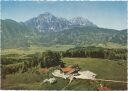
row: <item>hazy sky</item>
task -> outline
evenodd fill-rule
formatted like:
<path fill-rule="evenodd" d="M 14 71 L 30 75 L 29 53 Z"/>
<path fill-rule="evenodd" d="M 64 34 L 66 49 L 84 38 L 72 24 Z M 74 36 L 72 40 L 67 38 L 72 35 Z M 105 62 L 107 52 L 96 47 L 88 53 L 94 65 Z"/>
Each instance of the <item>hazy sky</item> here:
<path fill-rule="evenodd" d="M 69 2 L 65 1 L 66 2 L 62 2 L 52 1 L 54 2 L 49 1 L 45 2 L 47 1 L 38 2 L 40 1 L 4 1 L 2 3 L 2 8 L 1 6 L 2 12 L 2 19 L 11 19 L 15 20 L 19 22 L 21 21 L 25 21 L 33 17 L 35 17 L 44 12 L 49 12 L 56 16 L 63 17 L 69 19 L 72 17 L 81 16 L 87 18 L 95 24 L 99 26 L 100 27 L 116 29 L 120 30 L 121 29 L 126 29 L 127 15 L 127 3 L 125 2 L 111 2 L 113 1 L 105 2 L 106 1 L 99 2 L 95 1 L 91 2 L 83 1 L 85 2 L 80 1 L 72 2 L 74 1 Z"/>

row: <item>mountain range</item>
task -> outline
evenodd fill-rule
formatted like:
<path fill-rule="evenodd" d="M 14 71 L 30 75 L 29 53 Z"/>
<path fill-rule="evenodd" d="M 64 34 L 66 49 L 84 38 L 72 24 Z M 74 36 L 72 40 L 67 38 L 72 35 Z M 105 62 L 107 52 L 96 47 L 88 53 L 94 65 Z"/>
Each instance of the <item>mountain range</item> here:
<path fill-rule="evenodd" d="M 4 20 L 1 20 L 2 29 L 1 34 L 1 47 L 4 48 L 11 48 L 28 47 L 31 45 L 35 44 L 50 45 L 60 44 L 63 45 L 86 45 L 86 46 L 90 45 L 94 45 L 105 44 L 109 42 L 124 45 L 126 45 L 127 41 L 127 29 L 119 31 L 114 29 L 111 29 L 101 28 L 96 25 L 92 22 L 85 18 L 81 17 L 77 17 L 70 19 L 69 20 L 61 17 L 57 17 L 50 13 L 46 12 L 42 14 L 41 14 L 38 16 L 30 19 L 24 22 L 17 22 L 13 20 L 8 19 Z"/>
<path fill-rule="evenodd" d="M 62 30 L 71 28 L 75 26 L 75 27 L 78 26 L 90 26 L 97 27 L 96 25 L 91 22 L 87 19 L 85 19 L 82 17 L 76 17 L 69 20 L 66 19 L 61 17 L 57 17 L 47 12 L 46 12 L 42 14 L 41 14 L 38 16 L 28 20 L 25 22 L 26 25 L 37 29 L 42 32 L 42 31 L 44 32 L 53 31 L 55 32 L 62 31 Z"/>

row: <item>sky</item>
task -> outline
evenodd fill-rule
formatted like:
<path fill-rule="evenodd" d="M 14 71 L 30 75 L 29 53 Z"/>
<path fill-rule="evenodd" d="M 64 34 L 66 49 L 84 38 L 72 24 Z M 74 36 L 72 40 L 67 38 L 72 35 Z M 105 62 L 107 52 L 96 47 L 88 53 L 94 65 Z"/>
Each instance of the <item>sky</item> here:
<path fill-rule="evenodd" d="M 69 1 L 48 1 L 2 1 L 1 6 L 1 11 L 2 19 L 11 19 L 20 22 L 22 21 L 23 22 L 29 19 L 37 16 L 40 14 L 45 13 L 43 12 L 48 12 L 56 16 L 65 18 L 69 19 L 75 17 L 81 16 L 88 19 L 98 26 L 104 28 L 115 29 L 119 30 L 126 29 L 127 23 L 127 4 L 126 2 L 108 1 L 110 2 L 104 1 Z"/>

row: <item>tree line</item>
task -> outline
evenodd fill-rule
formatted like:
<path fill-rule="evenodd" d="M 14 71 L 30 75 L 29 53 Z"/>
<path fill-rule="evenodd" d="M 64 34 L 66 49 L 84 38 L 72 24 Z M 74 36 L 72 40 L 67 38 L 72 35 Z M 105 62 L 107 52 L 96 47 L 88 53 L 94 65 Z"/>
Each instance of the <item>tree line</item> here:
<path fill-rule="evenodd" d="M 109 49 L 100 47 L 90 46 L 88 47 L 80 47 L 72 48 L 63 53 L 63 57 L 86 57 L 99 58 L 108 59 L 115 60 L 113 59 L 118 60 L 126 60 L 127 58 L 127 49 L 123 48 L 125 49 Z"/>

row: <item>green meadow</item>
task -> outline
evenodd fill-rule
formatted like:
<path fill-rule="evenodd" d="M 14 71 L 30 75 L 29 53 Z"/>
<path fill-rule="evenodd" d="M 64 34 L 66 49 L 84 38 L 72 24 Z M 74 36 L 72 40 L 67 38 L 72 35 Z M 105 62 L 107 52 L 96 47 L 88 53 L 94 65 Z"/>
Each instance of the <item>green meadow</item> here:
<path fill-rule="evenodd" d="M 43 90 L 61 90 L 68 84 L 69 80 L 67 79 L 60 78 L 56 78 L 57 80 L 57 82 L 53 84 L 47 83 L 43 83 L 43 80 L 47 78 L 54 77 L 51 73 L 53 68 L 50 69 L 52 70 L 48 73 L 35 74 L 37 73 L 34 71 L 38 69 L 38 67 L 35 68 L 32 68 L 28 71 L 24 73 L 17 72 L 19 73 L 11 74 L 7 75 L 6 79 L 2 80 L 2 89 L 26 89 L 30 90 L 34 89 Z M 126 62 L 119 60 L 121 61 L 114 61 L 106 59 L 92 58 L 63 58 L 64 63 L 66 63 L 66 65 L 70 65 L 77 64 L 80 66 L 81 70 L 88 70 L 93 72 L 97 74 L 97 77 L 95 78 L 103 79 L 123 81 L 127 81 L 127 75 Z M 97 90 L 97 86 L 102 83 L 102 84 L 106 84 L 111 90 L 122 90 L 127 88 L 127 84 L 121 83 L 108 82 L 98 81 L 94 81 L 78 79 L 74 79 L 72 82 L 65 90 Z"/>

